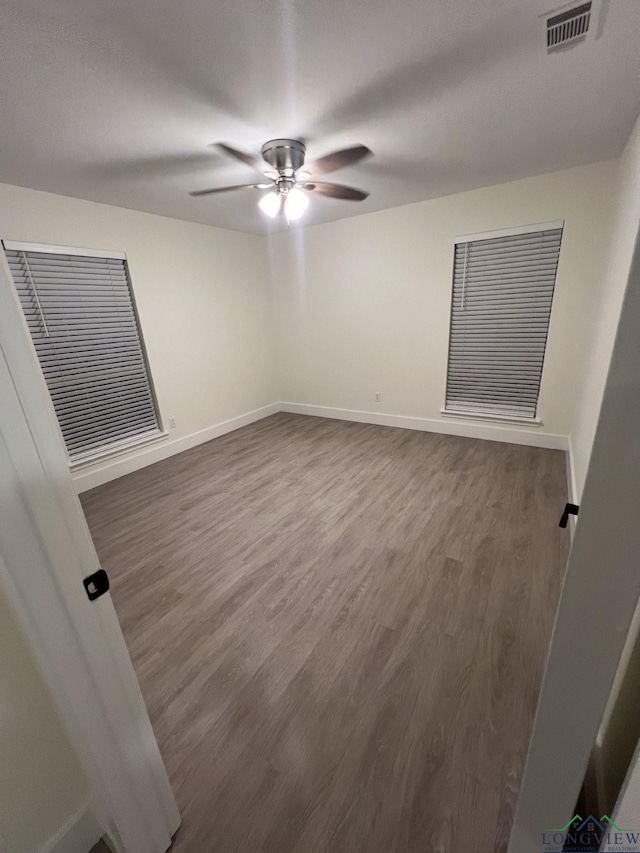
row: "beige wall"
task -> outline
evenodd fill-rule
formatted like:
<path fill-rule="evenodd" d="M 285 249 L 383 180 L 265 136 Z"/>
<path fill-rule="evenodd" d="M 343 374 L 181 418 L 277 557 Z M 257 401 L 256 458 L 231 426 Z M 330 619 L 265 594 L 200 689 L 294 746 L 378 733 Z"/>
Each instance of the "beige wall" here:
<path fill-rule="evenodd" d="M 589 357 L 580 373 L 580 387 L 579 402 L 572 431 L 572 445 L 578 501 L 583 489 L 590 455 L 624 294 L 628 278 L 636 236 L 640 223 L 640 118 L 618 163 L 614 202 L 612 238 L 606 254 L 604 272 L 595 310 L 597 321 L 590 338 Z"/>
<path fill-rule="evenodd" d="M 565 220 L 565 225 L 538 413 L 545 424 L 540 431 L 568 435 L 572 430 L 578 398 L 578 386 L 595 320 L 594 311 L 608 237 L 616 163 L 607 162 L 491 187 L 272 236 L 268 239 L 275 297 L 278 308 L 276 340 L 282 399 L 298 403 L 442 420 L 440 410 L 444 406 L 454 240 L 458 236 L 548 221 Z M 375 403 L 375 391 L 382 392 L 381 404 Z"/>
<path fill-rule="evenodd" d="M 87 804 L 89 797 L 88 784 L 70 744 L 11 606 L 0 590 L 0 850 L 4 853 L 35 853 Z"/>
<path fill-rule="evenodd" d="M 418 417 L 442 422 L 448 339 L 453 240 L 458 235 L 564 218 L 565 227 L 540 400 L 541 432 L 570 435 L 579 399 L 579 380 L 589 346 L 609 229 L 616 163 L 601 163 L 263 238 L 0 184 L 0 236 L 7 239 L 123 251 L 127 254 L 144 337 L 163 420 L 175 416 L 178 425 L 163 445 L 131 452 L 77 472 L 91 486 L 94 473 L 126 465 L 128 458 L 144 465 L 183 446 L 190 436 L 278 401 Z M 379 404 L 373 399 L 377 390 L 383 395 Z"/>
<path fill-rule="evenodd" d="M 169 417 L 174 416 L 178 425 L 165 442 L 179 442 L 191 435 L 274 402 L 277 398 L 273 346 L 271 308 L 264 240 L 258 237 L 12 186 L 0 185 L 0 238 L 22 241 L 126 252 L 133 287 L 159 405 L 166 428 Z M 115 464 L 110 460 L 87 470 L 102 469 Z M 119 461 L 145 453 L 139 451 L 119 456 Z"/>

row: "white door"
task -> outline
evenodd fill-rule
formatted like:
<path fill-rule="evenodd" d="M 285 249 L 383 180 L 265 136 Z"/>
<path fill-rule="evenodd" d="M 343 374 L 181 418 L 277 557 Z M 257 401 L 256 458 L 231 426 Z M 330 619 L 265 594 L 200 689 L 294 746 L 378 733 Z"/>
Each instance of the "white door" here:
<path fill-rule="evenodd" d="M 570 820 L 640 593 L 640 250 L 637 242 L 605 391 L 573 544 L 571 549 L 509 845 L 509 853 L 539 853 L 544 850 L 542 832 L 563 827 Z"/>
<path fill-rule="evenodd" d="M 640 744 L 639 742 L 634 755 L 616 805 L 613 817 L 616 825 L 622 829 L 630 829 L 633 834 L 623 833 L 623 841 L 631 840 L 636 842 L 636 846 L 639 851 L 640 849 Z M 623 845 L 616 845 L 617 838 L 613 834 L 603 843 L 601 850 L 613 853 Z"/>
<path fill-rule="evenodd" d="M 0 271 L 0 582 L 15 605 L 52 694 L 90 781 L 95 812 L 119 853 L 164 853 L 181 820 L 109 594 L 89 602 L 82 581 L 100 566 L 71 478 L 66 454 L 53 409 L 15 294 L 3 256 Z"/>

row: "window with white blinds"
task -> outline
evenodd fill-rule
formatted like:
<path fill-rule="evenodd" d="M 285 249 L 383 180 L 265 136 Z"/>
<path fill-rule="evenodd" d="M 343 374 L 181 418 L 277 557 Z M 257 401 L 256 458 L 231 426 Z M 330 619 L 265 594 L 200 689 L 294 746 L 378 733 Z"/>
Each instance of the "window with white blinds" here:
<path fill-rule="evenodd" d="M 445 411 L 499 417 L 536 418 L 537 406 L 562 233 L 562 224 L 540 229 L 478 239 L 466 238 L 455 246 L 453 288 Z"/>
<path fill-rule="evenodd" d="M 99 256 L 40 246 L 29 249 L 22 245 L 4 242 L 5 252 L 71 461 L 76 462 L 123 448 L 160 433 L 158 415 L 133 301 L 124 257 Z"/>

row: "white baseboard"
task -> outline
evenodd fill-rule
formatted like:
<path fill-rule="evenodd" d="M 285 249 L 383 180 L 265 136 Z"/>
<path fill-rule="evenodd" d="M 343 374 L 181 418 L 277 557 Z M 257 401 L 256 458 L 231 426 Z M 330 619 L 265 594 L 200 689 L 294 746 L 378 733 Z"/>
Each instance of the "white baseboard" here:
<path fill-rule="evenodd" d="M 567 451 L 569 447 L 569 436 L 542 432 L 538 429 L 529 429 L 525 426 L 479 423 L 475 420 L 453 419 L 449 417 L 440 419 L 431 419 L 334 408 L 287 402 L 281 402 L 279 410 L 285 412 L 394 427 L 468 437 Z"/>
<path fill-rule="evenodd" d="M 101 463 L 77 469 L 71 473 L 77 492 L 81 493 L 172 456 L 198 445 L 267 417 L 281 410 L 278 402 L 269 405 L 175 440 L 152 445 L 124 458 L 112 458 Z"/>
<path fill-rule="evenodd" d="M 77 492 L 81 493 L 225 434 L 282 411 L 291 413 L 453 435 L 568 451 L 570 469 L 569 482 L 572 487 L 571 494 L 575 494 L 575 475 L 568 436 L 543 432 L 538 429 L 529 429 L 525 425 L 494 423 L 479 423 L 474 419 L 431 419 L 285 402 L 277 402 L 173 441 L 168 441 L 151 445 L 123 458 L 114 458 L 75 470 L 72 474 Z"/>
<path fill-rule="evenodd" d="M 88 853 L 104 834 L 104 832 L 87 804 L 77 813 L 51 838 L 39 849 L 38 853 Z"/>

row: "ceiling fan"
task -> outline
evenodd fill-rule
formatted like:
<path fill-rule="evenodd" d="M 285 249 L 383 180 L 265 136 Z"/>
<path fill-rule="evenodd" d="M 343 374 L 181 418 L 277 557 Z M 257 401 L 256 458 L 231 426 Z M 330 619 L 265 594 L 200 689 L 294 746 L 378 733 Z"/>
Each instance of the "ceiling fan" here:
<path fill-rule="evenodd" d="M 332 198 L 351 201 L 364 201 L 369 193 L 347 186 L 315 180 L 316 176 L 320 176 L 356 163 L 373 153 L 365 146 L 358 145 L 331 153 L 307 165 L 304 169 L 306 148 L 303 142 L 293 139 L 274 139 L 265 143 L 261 149 L 262 163 L 259 158 L 222 143 L 215 146 L 229 156 L 247 165 L 264 176 L 268 182 L 214 188 L 195 191 L 189 194 L 195 197 L 250 188 L 271 191 L 260 198 L 259 207 L 271 218 L 283 213 L 289 222 L 300 218 L 308 207 L 309 201 L 308 193 L 312 192 Z M 265 170 L 264 163 L 269 166 L 270 170 Z"/>

